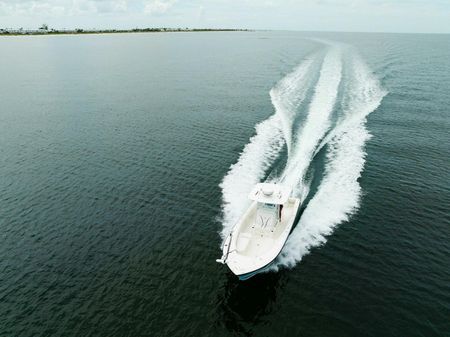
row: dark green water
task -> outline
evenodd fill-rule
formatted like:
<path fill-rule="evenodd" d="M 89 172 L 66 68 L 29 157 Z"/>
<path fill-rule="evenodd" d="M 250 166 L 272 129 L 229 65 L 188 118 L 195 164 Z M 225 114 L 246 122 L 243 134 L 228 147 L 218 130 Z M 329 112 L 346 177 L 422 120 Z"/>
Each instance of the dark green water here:
<path fill-rule="evenodd" d="M 1 37 L 0 43 L 0 336 L 450 336 L 450 113 L 450 35 L 428 35 L 238 32 L 234 33 L 130 34 L 71 36 Z M 305 198 L 303 214 L 274 270 L 242 282 L 214 260 L 220 256 L 221 237 L 245 202 L 238 198 L 255 180 L 283 178 L 283 172 Z"/>

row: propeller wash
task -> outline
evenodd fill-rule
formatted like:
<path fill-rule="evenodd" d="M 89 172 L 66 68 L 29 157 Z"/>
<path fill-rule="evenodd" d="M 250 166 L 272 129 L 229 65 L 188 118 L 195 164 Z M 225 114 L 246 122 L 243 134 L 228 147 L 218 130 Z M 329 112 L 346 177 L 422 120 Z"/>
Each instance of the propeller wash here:
<path fill-rule="evenodd" d="M 256 125 L 256 133 L 244 148 L 237 162 L 233 164 L 220 185 L 223 196 L 223 228 L 221 232 L 223 255 L 219 262 L 226 263 L 235 274 L 244 279 L 264 270 L 276 270 L 281 267 L 292 267 L 314 247 L 324 244 L 336 225 L 346 221 L 357 211 L 360 204 L 361 188 L 358 180 L 364 168 L 366 154 L 364 148 L 370 134 L 366 126 L 366 117 L 379 106 L 386 92 L 364 62 L 350 46 L 320 40 L 324 49 L 310 56 L 277 83 L 270 93 L 275 112 L 272 116 Z M 309 184 L 313 162 L 321 150 L 325 150 L 325 165 L 314 194 L 310 195 Z M 266 178 L 284 148 L 288 151 L 280 176 L 271 175 L 266 184 L 257 184 Z M 298 221 L 298 210 L 292 211 L 289 219 L 284 219 L 279 208 L 297 207 L 306 200 L 304 211 Z M 277 220 L 280 225 L 293 230 L 284 237 L 271 234 L 269 228 L 276 233 Z M 273 218 L 269 227 L 259 218 L 269 215 L 271 206 L 273 211 Z M 285 204 L 267 199 L 274 191 L 279 194 Z M 256 242 L 254 238 L 262 236 L 271 243 Z M 256 231 L 252 226 L 257 226 L 258 233 L 250 234 L 249 230 Z M 299 221 L 295 227 L 288 224 Z M 257 196 L 258 190 L 265 199 Z"/>

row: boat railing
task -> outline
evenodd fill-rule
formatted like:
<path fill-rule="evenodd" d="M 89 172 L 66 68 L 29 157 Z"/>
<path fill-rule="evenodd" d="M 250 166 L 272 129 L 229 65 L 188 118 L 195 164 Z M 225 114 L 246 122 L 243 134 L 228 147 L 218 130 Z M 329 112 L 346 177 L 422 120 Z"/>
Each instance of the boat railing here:
<path fill-rule="evenodd" d="M 225 264 L 226 260 L 227 260 L 228 256 L 230 253 L 230 249 L 232 238 L 232 232 L 231 232 L 225 241 L 224 246 L 224 247 L 228 247 L 227 248 L 226 254 L 225 252 L 220 259 L 216 259 L 216 262 L 220 263 Z"/>

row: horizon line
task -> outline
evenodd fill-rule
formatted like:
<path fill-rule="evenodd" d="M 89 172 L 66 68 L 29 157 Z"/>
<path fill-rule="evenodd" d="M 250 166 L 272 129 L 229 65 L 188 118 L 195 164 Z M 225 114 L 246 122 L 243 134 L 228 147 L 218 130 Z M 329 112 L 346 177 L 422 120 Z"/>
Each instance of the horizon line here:
<path fill-rule="evenodd" d="M 334 30 L 306 30 L 284 29 L 264 29 L 242 28 L 219 28 L 197 27 L 151 27 L 115 28 L 83 28 L 79 27 L 71 28 L 52 28 L 42 29 L 42 27 L 33 29 L 20 27 L 21 28 L 5 27 L 0 29 L 0 35 L 9 35 L 4 33 L 10 31 L 21 32 L 19 31 L 32 32 L 28 35 L 42 35 L 56 33 L 72 32 L 73 33 L 79 31 L 80 34 L 85 33 L 85 34 L 99 32 L 117 33 L 124 32 L 122 33 L 145 32 L 175 32 L 206 31 L 217 32 L 221 31 L 264 32 L 286 32 L 309 33 L 353 33 L 376 34 L 412 34 L 435 35 L 449 35 L 450 32 L 412 32 L 390 31 L 368 31 Z M 25 32 L 23 35 L 27 35 Z"/>

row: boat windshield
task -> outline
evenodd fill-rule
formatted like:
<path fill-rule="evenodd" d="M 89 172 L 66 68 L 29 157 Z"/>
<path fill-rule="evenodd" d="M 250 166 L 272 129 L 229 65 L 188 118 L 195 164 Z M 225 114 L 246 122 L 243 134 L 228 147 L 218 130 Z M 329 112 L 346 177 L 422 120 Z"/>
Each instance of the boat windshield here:
<path fill-rule="evenodd" d="M 258 210 L 263 210 L 269 212 L 275 212 L 277 208 L 277 206 L 276 204 L 262 203 L 258 203 Z"/>

